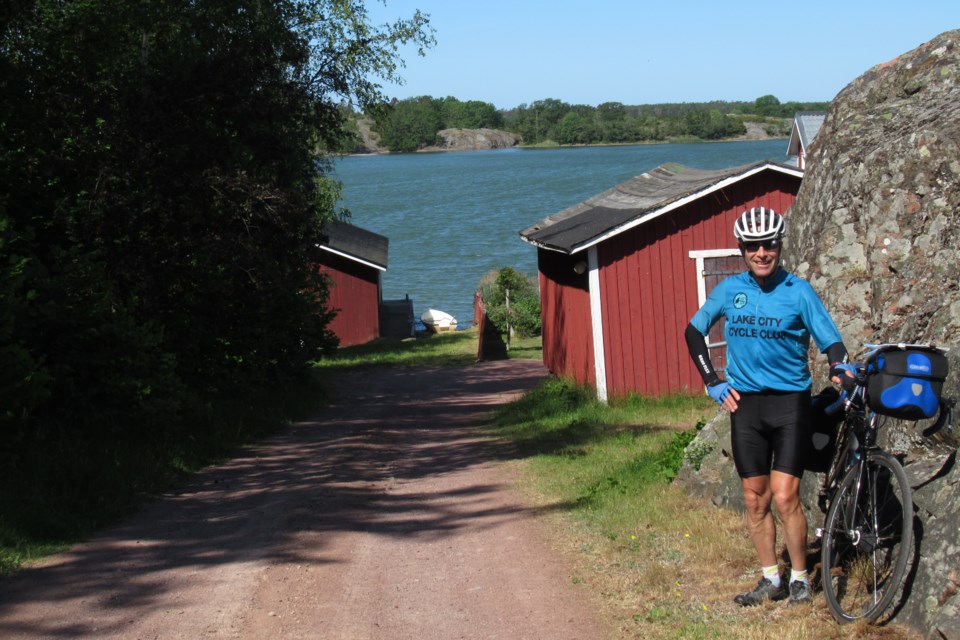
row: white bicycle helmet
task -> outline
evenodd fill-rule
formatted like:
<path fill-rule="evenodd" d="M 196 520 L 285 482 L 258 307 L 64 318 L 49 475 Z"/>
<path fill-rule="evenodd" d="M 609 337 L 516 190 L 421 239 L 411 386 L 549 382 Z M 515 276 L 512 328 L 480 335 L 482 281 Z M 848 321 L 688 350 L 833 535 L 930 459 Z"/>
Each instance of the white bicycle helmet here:
<path fill-rule="evenodd" d="M 734 236 L 738 242 L 746 242 L 779 239 L 785 235 L 785 222 L 782 216 L 771 209 L 760 206 L 752 208 L 741 215 L 734 224 Z"/>

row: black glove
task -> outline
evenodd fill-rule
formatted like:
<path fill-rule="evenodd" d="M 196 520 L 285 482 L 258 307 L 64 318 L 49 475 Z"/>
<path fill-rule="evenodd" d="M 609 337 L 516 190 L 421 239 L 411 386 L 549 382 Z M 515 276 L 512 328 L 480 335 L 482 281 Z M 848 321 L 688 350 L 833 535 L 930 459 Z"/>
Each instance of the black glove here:
<path fill-rule="evenodd" d="M 856 365 L 845 363 L 834 363 L 831 367 L 829 373 L 830 378 L 838 377 L 840 380 L 841 387 L 849 392 L 857 385 L 856 374 Z"/>

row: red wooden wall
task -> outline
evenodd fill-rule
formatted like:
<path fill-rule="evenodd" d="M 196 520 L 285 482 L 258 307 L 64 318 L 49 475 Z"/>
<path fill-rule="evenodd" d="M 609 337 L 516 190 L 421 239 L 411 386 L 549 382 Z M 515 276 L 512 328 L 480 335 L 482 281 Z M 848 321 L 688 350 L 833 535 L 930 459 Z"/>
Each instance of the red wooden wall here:
<path fill-rule="evenodd" d="M 340 346 L 347 346 L 369 342 L 379 337 L 379 309 L 380 295 L 378 270 L 329 252 L 323 252 L 323 260 L 319 265 L 320 271 L 330 278 L 328 309 L 337 310 L 337 314 L 329 325 L 330 330 L 334 332 L 340 340 Z"/>
<path fill-rule="evenodd" d="M 747 178 L 597 245 L 599 266 L 608 397 L 622 396 L 632 392 L 649 395 L 702 390 L 702 382 L 689 357 L 683 333 L 690 319 L 698 308 L 696 261 L 689 257 L 689 251 L 737 247 L 731 231 L 736 217 L 752 206 L 767 206 L 784 213 L 792 204 L 800 184 L 799 178 L 770 170 Z M 789 235 L 786 253 L 789 260 Z"/>
<path fill-rule="evenodd" d="M 578 383 L 584 385 L 594 385 L 596 381 L 587 273 L 577 274 L 573 269 L 577 262 L 586 261 L 586 255 L 570 255 L 538 249 L 538 263 L 542 310 L 541 314 L 544 364 L 555 375 L 572 378 Z"/>

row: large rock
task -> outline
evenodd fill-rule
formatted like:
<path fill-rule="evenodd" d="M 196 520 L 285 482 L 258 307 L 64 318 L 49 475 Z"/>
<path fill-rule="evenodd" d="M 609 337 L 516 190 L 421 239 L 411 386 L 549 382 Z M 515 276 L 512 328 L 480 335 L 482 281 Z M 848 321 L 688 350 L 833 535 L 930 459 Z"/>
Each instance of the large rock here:
<path fill-rule="evenodd" d="M 443 141 L 441 145 L 421 149 L 421 151 L 452 151 L 500 149 L 514 147 L 518 142 L 518 137 L 514 134 L 506 131 L 483 128 L 479 129 L 442 129 L 438 134 Z"/>
<path fill-rule="evenodd" d="M 960 95 L 960 31 L 950 31 L 892 61 L 874 67 L 848 85 L 832 102 L 823 126 L 812 147 L 802 187 L 788 217 L 787 260 L 791 269 L 812 283 L 832 313 L 851 352 L 856 356 L 865 342 L 919 341 L 954 347 L 960 344 Z M 882 428 L 882 444 L 902 457 L 913 487 L 917 513 L 918 559 L 909 578 L 908 599 L 894 620 L 928 632 L 930 638 L 960 639 L 960 507 L 955 436 L 939 435 L 933 443 L 918 434 L 923 425 L 889 422 Z M 700 472 L 687 465 L 681 476 L 692 491 L 711 496 L 716 503 L 742 508 L 738 480 L 729 460 L 729 418 L 719 415 L 691 446 L 699 448 Z M 819 477 L 808 473 L 803 482 L 803 498 L 812 529 L 823 521 L 815 496 Z M 944 393 L 958 396 L 959 347 L 949 354 L 951 373 Z M 815 353 L 816 389 L 825 384 L 826 362 Z"/>

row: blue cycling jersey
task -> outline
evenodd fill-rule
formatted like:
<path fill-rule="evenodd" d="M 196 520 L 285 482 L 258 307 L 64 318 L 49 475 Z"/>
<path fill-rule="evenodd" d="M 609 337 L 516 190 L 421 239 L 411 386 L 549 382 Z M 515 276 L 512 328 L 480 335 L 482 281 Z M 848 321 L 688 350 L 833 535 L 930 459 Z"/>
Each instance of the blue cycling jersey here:
<path fill-rule="evenodd" d="M 726 380 L 740 392 L 777 391 L 802 391 L 810 388 L 812 383 L 808 362 L 808 353 L 811 335 L 821 351 L 841 340 L 840 333 L 819 297 L 808 282 L 782 269 L 762 289 L 749 271 L 729 277 L 716 286 L 705 303 L 692 318 L 691 324 L 705 337 L 711 326 L 722 317 L 726 318 L 725 330 L 727 367 Z"/>

